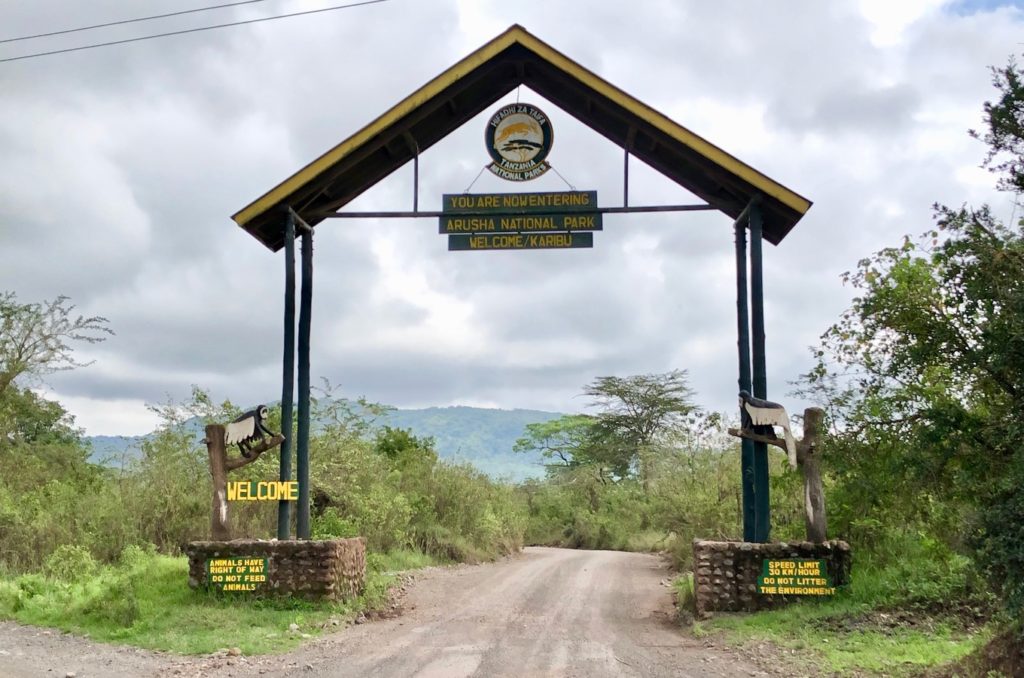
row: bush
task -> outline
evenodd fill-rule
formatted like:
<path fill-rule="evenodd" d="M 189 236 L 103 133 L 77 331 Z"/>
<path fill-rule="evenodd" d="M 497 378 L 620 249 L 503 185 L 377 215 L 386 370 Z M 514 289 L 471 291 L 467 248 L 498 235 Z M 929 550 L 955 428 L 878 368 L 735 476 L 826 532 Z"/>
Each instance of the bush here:
<path fill-rule="evenodd" d="M 21 588 L 15 582 L 0 581 L 0 617 L 10 617 L 23 608 L 24 604 L 24 594 Z"/>
<path fill-rule="evenodd" d="M 312 519 L 311 531 L 314 539 L 330 539 L 349 538 L 359 536 L 360 532 L 356 524 L 352 521 L 341 517 L 335 507 L 329 507 L 320 515 Z"/>
<path fill-rule="evenodd" d="M 92 578 L 97 572 L 98 564 L 89 551 L 82 546 L 66 544 L 59 547 L 47 558 L 43 568 L 43 573 L 47 576 L 59 581 L 67 583 L 74 583 Z"/>
<path fill-rule="evenodd" d="M 131 627 L 140 616 L 140 607 L 132 577 L 125 573 L 112 573 L 101 578 L 84 588 L 82 596 L 74 605 L 74 613 L 95 622 L 107 623 L 120 627 Z"/>

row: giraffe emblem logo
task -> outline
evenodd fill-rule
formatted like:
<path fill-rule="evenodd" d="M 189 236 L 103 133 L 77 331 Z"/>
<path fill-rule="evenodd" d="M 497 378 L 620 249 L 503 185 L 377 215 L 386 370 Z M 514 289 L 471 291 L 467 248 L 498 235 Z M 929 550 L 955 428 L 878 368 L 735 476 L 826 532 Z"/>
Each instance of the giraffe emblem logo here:
<path fill-rule="evenodd" d="M 517 103 L 502 107 L 489 119 L 485 131 L 485 143 L 493 162 L 487 168 L 496 175 L 509 181 L 527 181 L 542 175 L 551 167 L 546 160 L 553 142 L 553 134 L 549 118 L 535 106 L 523 103 Z"/>

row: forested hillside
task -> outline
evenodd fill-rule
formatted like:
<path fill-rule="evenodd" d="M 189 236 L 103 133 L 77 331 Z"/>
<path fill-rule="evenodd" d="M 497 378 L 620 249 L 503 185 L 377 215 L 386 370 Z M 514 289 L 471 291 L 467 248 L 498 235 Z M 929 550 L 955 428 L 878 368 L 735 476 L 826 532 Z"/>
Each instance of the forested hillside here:
<path fill-rule="evenodd" d="M 374 419 L 374 425 L 407 429 L 420 438 L 434 438 L 436 451 L 441 459 L 466 462 L 494 478 L 508 478 L 514 481 L 543 477 L 544 471 L 540 454 L 513 452 L 515 442 L 522 434 L 527 425 L 551 420 L 561 415 L 542 411 L 522 409 L 508 410 L 458 406 L 418 409 L 391 409 Z M 120 467 L 128 460 L 139 458 L 143 436 L 90 436 L 85 439 L 92 447 L 91 461 Z M 202 429 L 197 419 L 185 425 L 195 431 L 197 439 L 202 437 Z"/>

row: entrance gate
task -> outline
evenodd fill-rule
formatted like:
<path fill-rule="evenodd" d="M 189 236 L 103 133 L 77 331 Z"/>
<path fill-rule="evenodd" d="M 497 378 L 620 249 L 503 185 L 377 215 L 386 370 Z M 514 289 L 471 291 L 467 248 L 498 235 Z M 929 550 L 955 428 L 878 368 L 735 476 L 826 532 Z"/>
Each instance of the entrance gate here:
<path fill-rule="evenodd" d="M 452 211 L 420 211 L 418 195 L 419 155 L 518 86 L 525 85 L 624 149 L 624 205 L 588 208 L 590 215 L 648 212 L 720 211 L 733 219 L 736 260 L 739 389 L 767 398 L 762 257 L 763 240 L 777 246 L 811 206 L 811 202 L 605 81 L 515 24 L 396 105 L 391 109 L 235 214 L 233 220 L 272 251 L 285 250 L 285 283 L 282 430 L 286 438 L 281 447 L 280 480 L 291 481 L 292 423 L 296 361 L 298 356 L 296 470 L 299 491 L 296 520 L 298 539 L 310 538 L 309 449 L 310 419 L 310 349 L 314 227 L 328 219 L 389 218 L 452 218 Z M 744 541 L 767 542 L 770 534 L 767 444 L 742 439 L 742 488 Z M 706 202 L 697 204 L 632 206 L 628 205 L 629 156 L 637 157 Z M 414 165 L 413 211 L 338 212 L 346 205 L 410 160 Z M 278 539 L 290 538 L 290 502 L 279 503 Z M 296 347 L 296 293 L 295 241 L 300 239 L 301 283 Z M 554 218 L 577 214 L 580 210 L 554 206 L 543 213 Z M 450 240 L 450 249 L 473 249 L 465 239 Z M 524 169 L 516 165 L 492 170 L 496 174 Z M 484 214 L 465 208 L 459 216 L 470 217 Z M 541 160 L 529 172 L 546 171 Z"/>

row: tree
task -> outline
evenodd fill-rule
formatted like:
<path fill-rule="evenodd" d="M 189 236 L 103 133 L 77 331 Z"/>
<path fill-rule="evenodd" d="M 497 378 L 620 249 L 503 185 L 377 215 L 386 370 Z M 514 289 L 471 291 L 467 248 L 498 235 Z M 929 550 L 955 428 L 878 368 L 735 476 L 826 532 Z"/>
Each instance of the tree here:
<path fill-rule="evenodd" d="M 597 453 L 617 469 L 633 469 L 646 487 L 651 475 L 650 456 L 654 442 L 667 434 L 679 432 L 692 424 L 700 409 L 692 402 L 693 391 L 687 384 L 686 370 L 675 370 L 662 374 L 645 374 L 626 377 L 600 376 L 585 388 L 584 394 L 592 398 L 591 406 L 601 409 L 595 416 L 593 443 Z"/>
<path fill-rule="evenodd" d="M 600 409 L 595 415 L 567 415 L 551 421 L 528 425 L 524 436 L 515 443 L 515 451 L 537 451 L 553 462 L 549 467 L 549 472 L 584 467 L 596 470 L 601 483 L 637 475 L 646 485 L 651 469 L 649 458 L 655 443 L 688 428 L 699 410 L 690 400 L 693 393 L 686 383 L 686 371 L 676 370 L 663 374 L 648 374 L 625 377 L 599 377 L 585 387 L 584 394 L 592 398 L 591 406 Z"/>
<path fill-rule="evenodd" d="M 987 206 L 952 208 L 935 206 L 936 227 L 867 258 L 846 279 L 859 292 L 850 309 L 825 334 L 818 365 L 807 379 L 831 397 L 831 414 L 838 419 L 830 454 L 841 490 L 852 497 L 847 513 L 865 516 L 892 506 L 909 507 L 922 514 L 947 511 L 951 536 L 968 539 L 976 558 L 1013 612 L 1024 611 L 1024 426 L 1020 407 L 1024 383 L 1024 221 L 1009 226 L 998 222 Z M 1002 94 L 998 102 L 984 104 L 988 132 L 974 135 L 989 143 L 987 164 L 1001 175 L 999 187 L 1016 192 L 1024 187 L 1024 93 L 1020 71 L 1012 60 L 1005 69 L 997 69 L 994 82 Z"/>
<path fill-rule="evenodd" d="M 999 176 L 999 187 L 1019 194 L 1024 190 L 1024 77 L 1024 73 L 1011 57 L 1006 67 L 992 67 L 992 83 L 1001 93 L 1000 99 L 996 102 L 987 102 L 983 105 L 987 128 L 984 132 L 970 131 L 973 137 L 982 140 L 990 147 L 984 165 Z"/>
<path fill-rule="evenodd" d="M 587 464 L 595 461 L 589 452 L 593 434 L 594 418 L 587 415 L 564 415 L 556 419 L 527 425 L 524 435 L 515 442 L 513 450 L 517 452 L 538 451 L 545 459 L 550 460 L 549 470 L 556 467 L 569 468 Z"/>
<path fill-rule="evenodd" d="M 18 377 L 33 377 L 81 366 L 72 356 L 72 342 L 98 343 L 113 333 L 107 326 L 107 320 L 99 316 L 86 317 L 73 315 L 74 307 L 67 296 L 59 296 L 50 302 L 18 304 L 15 293 L 9 291 L 0 293 L 0 398 L 4 397 L 7 390 Z"/>

